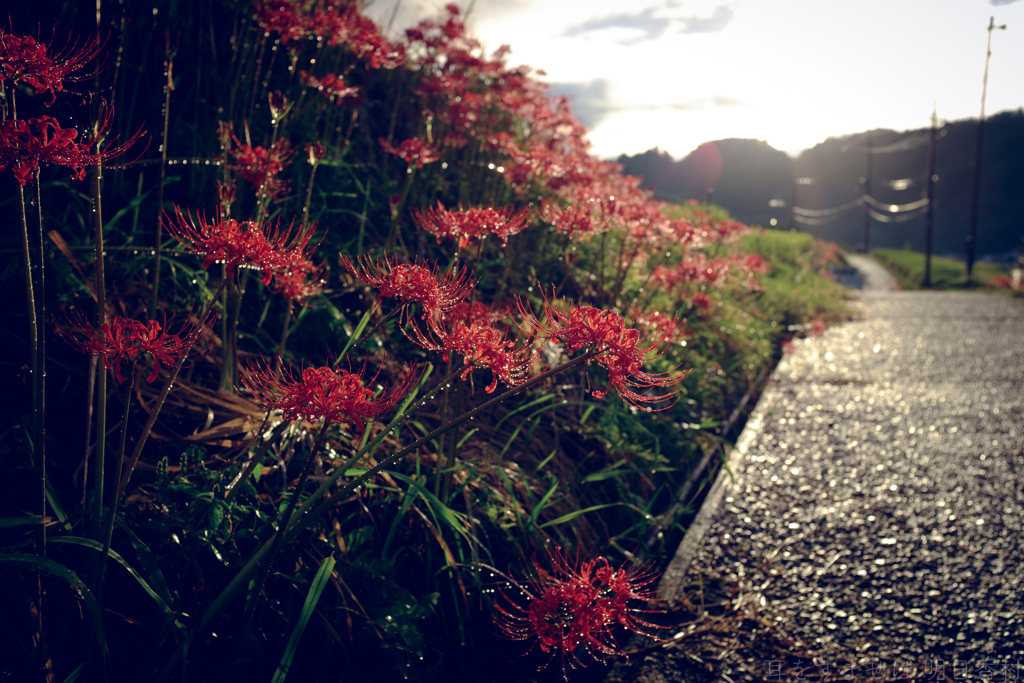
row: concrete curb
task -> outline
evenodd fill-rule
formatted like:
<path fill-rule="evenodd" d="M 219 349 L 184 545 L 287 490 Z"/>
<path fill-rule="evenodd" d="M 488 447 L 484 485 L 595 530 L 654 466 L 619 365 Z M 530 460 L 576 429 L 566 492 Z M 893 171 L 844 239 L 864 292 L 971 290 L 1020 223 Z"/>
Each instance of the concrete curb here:
<path fill-rule="evenodd" d="M 749 418 L 735 445 L 729 452 L 728 464 L 732 474 L 725 469 L 721 470 L 674 556 L 663 574 L 658 586 L 658 597 L 673 606 L 684 582 L 686 573 L 690 564 L 702 547 L 703 538 L 712 524 L 713 518 L 722 500 L 731 488 L 741 483 L 740 467 L 748 448 L 760 431 L 763 423 L 763 417 L 772 402 L 771 393 L 772 384 L 771 379 L 766 386 L 757 405 Z"/>

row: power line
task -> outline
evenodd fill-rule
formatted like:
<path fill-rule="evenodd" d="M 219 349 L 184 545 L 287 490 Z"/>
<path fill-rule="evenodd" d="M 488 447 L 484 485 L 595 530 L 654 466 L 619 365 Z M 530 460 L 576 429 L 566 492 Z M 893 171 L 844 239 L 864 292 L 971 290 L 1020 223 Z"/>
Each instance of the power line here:
<path fill-rule="evenodd" d="M 837 215 L 850 209 L 851 208 L 860 204 L 862 200 L 859 198 L 838 206 L 824 209 L 808 209 L 800 207 L 792 207 L 793 213 L 802 216 L 811 218 Z"/>
<path fill-rule="evenodd" d="M 927 211 L 926 205 L 915 212 L 900 214 L 883 214 L 865 206 L 865 211 L 867 215 L 876 220 L 883 223 L 899 223 L 907 221 L 917 217 L 923 214 Z"/>
<path fill-rule="evenodd" d="M 866 193 L 861 199 L 868 204 L 882 211 L 890 213 L 901 213 L 914 210 L 926 206 L 930 203 L 928 198 L 924 198 L 914 202 L 899 205 L 880 202 Z"/>

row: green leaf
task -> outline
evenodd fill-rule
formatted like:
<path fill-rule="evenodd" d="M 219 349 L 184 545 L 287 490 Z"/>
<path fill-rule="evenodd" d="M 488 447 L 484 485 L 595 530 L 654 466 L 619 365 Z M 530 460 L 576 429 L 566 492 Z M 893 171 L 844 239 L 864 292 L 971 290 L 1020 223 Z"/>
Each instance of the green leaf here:
<path fill-rule="evenodd" d="M 104 670 L 106 665 L 106 645 L 104 625 L 101 611 L 98 603 L 89 589 L 76 573 L 59 563 L 48 558 L 17 554 L 2 554 L 0 558 L 0 564 L 26 567 L 34 571 L 49 574 L 66 582 L 72 586 L 85 604 L 87 610 L 93 622 L 93 628 L 100 652 L 101 660 Z"/>
<path fill-rule="evenodd" d="M 59 520 L 68 532 L 72 532 L 72 525 L 67 521 L 68 517 L 65 510 L 58 497 L 49 476 L 46 480 L 46 497 L 48 502 Z"/>
<path fill-rule="evenodd" d="M 534 474 L 537 474 L 546 465 L 553 459 L 557 452 L 557 449 L 555 449 L 546 457 L 542 460 L 534 470 Z"/>
<path fill-rule="evenodd" d="M 558 481 L 556 480 L 551 487 L 534 508 L 530 516 L 530 520 L 531 524 L 535 524 L 538 517 L 545 507 L 548 502 L 555 492 L 558 486 Z"/>
<path fill-rule="evenodd" d="M 420 496 L 426 501 L 434 513 L 454 530 L 467 537 L 468 528 L 464 514 L 456 512 L 447 506 L 429 491 L 419 482 L 406 475 L 389 471 L 388 474 L 395 478 L 405 482 L 415 489 Z"/>
<path fill-rule="evenodd" d="M 278 666 L 272 679 L 271 683 L 283 683 L 288 673 L 304 631 L 329 580 L 336 562 L 332 554 L 323 560 L 312 582 L 297 623 L 294 628 Z"/>
<path fill-rule="evenodd" d="M 538 528 L 543 528 L 564 523 L 572 520 L 586 513 L 615 506 L 621 505 L 621 503 L 615 502 L 617 503 L 612 503 L 593 506 L 583 509 L 577 510 L 540 525 Z"/>
<path fill-rule="evenodd" d="M 157 604 L 163 612 L 168 613 L 172 611 L 168 604 L 152 589 L 148 583 L 126 560 L 115 551 L 110 548 L 109 553 L 110 558 L 122 565 L 132 575 L 143 589 Z M 69 536 L 49 539 L 49 543 L 68 543 L 82 546 L 90 548 L 98 552 L 102 552 L 103 548 L 102 544 L 95 540 L 78 537 Z"/>
<path fill-rule="evenodd" d="M 372 316 L 373 309 L 372 305 L 364 314 L 362 318 L 353 332 L 350 336 L 345 346 L 335 362 L 333 366 L 337 366 L 347 354 L 353 345 L 361 336 Z"/>
<path fill-rule="evenodd" d="M 64 683 L 74 683 L 85 669 L 87 662 L 84 662 L 77 667 L 64 679 Z"/>
<path fill-rule="evenodd" d="M 155 590 L 169 606 L 172 602 L 171 594 L 163 573 L 156 558 L 150 549 L 134 532 L 125 522 L 122 516 L 117 516 L 116 522 L 132 544 L 141 567 L 146 572 L 149 582 Z"/>
<path fill-rule="evenodd" d="M 411 486 L 405 493 L 400 508 L 391 525 L 381 552 L 383 557 L 388 557 L 388 553 L 390 546 L 402 520 L 417 497 L 413 494 L 414 489 Z"/>
<path fill-rule="evenodd" d="M 461 448 L 464 443 L 476 432 L 479 431 L 479 428 L 473 428 L 466 433 L 459 441 L 456 446 L 456 448 Z"/>
<path fill-rule="evenodd" d="M 253 470 L 253 474 L 254 480 L 258 483 L 263 471 L 263 467 L 262 462 L 258 462 L 255 466 Z"/>
<path fill-rule="evenodd" d="M 0 518 L 0 528 L 28 525 L 34 525 L 42 523 L 42 518 L 37 516 L 26 516 L 22 517 Z"/>
<path fill-rule="evenodd" d="M 589 482 L 602 481 L 611 478 L 619 476 L 623 474 L 628 474 L 631 470 L 624 467 L 627 462 L 623 459 L 597 472 L 592 473 L 583 478 L 583 482 Z"/>

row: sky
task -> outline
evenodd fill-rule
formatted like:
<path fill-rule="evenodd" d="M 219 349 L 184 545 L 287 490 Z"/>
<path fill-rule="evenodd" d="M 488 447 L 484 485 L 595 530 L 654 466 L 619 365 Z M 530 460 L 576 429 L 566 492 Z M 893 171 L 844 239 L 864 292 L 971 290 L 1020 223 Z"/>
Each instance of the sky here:
<path fill-rule="evenodd" d="M 737 0 L 476 0 L 468 19 L 471 29 L 491 51 L 506 43 L 512 48 L 508 64 L 544 69 L 555 93 L 569 96 L 578 118 L 589 128 L 593 154 L 606 159 L 658 147 L 680 159 L 704 141 L 735 137 L 760 139 L 792 155 L 828 138 L 878 128 L 904 130 L 928 125 L 934 102 L 940 119 L 951 120 L 979 116 L 989 17 L 1009 28 L 993 31 L 986 111 L 990 114 L 1024 106 L 1024 0 Z M 399 0 L 391 35 L 423 18 L 439 16 L 444 0 Z M 375 0 L 366 12 L 386 26 L 395 6 L 395 0 Z M 457 0 L 465 11 L 472 0 Z"/>

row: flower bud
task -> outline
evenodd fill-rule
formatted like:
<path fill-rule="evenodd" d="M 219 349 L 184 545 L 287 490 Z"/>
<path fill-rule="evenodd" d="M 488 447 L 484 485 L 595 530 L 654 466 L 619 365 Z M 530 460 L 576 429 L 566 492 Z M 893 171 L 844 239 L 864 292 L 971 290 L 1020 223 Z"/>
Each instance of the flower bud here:
<path fill-rule="evenodd" d="M 282 119 L 287 111 L 289 103 L 286 97 L 279 91 L 275 90 L 267 96 L 269 103 L 272 121 L 275 123 Z"/>
<path fill-rule="evenodd" d="M 307 143 L 305 147 L 307 154 L 307 158 L 310 164 L 315 166 L 325 157 L 327 149 L 321 142 L 314 142 L 312 143 Z"/>

